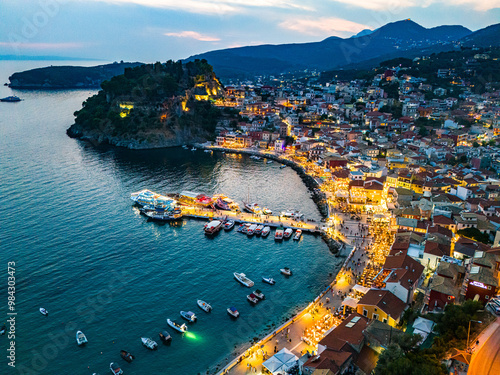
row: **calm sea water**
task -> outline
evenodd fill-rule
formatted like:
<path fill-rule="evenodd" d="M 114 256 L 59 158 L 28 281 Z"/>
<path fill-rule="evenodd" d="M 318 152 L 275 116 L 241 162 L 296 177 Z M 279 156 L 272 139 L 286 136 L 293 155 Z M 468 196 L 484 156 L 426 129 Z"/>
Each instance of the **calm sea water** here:
<path fill-rule="evenodd" d="M 25 100 L 19 103 L 0 103 L 0 324 L 7 319 L 7 262 L 16 262 L 16 369 L 7 366 L 8 336 L 0 336 L 0 374 L 75 374 L 108 373 L 111 360 L 120 363 L 126 374 L 199 374 L 230 357 L 232 351 L 267 331 L 313 299 L 329 282 L 339 260 L 332 255 L 319 237 L 305 234 L 300 242 L 288 241 L 278 244 L 271 238 L 249 238 L 234 231 L 208 239 L 203 232 L 203 221 L 185 220 L 179 226 L 163 225 L 146 221 L 131 204 L 129 193 L 145 188 L 164 193 L 191 190 L 209 194 L 223 193 L 240 202 L 249 193 L 254 200 L 275 210 L 300 209 L 307 217 L 318 220 L 320 216 L 307 190 L 293 170 L 239 156 L 193 152 L 180 148 L 144 151 L 92 147 L 88 144 L 67 137 L 64 130 L 72 124 L 73 113 L 92 92 L 88 90 L 51 91 L 46 92 L 13 90 L 0 86 L 0 96 L 17 95 Z M 182 335 L 168 329 L 173 337 L 172 344 L 152 353 L 141 345 L 140 337 L 148 336 L 158 341 L 158 331 L 167 328 L 167 317 L 180 322 L 179 310 L 192 310 L 199 316 L 198 322 L 190 325 L 188 334 Z M 246 300 L 249 289 L 237 284 L 232 275 L 234 271 L 246 273 L 268 297 L 254 308 Z M 45 63 L 0 61 L 0 82 L 6 82 L 11 73 Z M 89 342 L 83 349 L 76 345 L 75 333 L 79 328 L 87 335 Z M 212 314 L 206 314 L 195 305 L 199 297 L 213 305 Z M 125 363 L 118 354 L 122 348 L 137 356 L 132 364 Z M 225 311 L 228 306 L 235 306 L 241 313 L 240 320 L 232 321 Z M 287 279 L 279 275 L 279 267 L 292 267 L 295 276 Z M 260 282 L 261 275 L 269 275 L 278 280 L 274 287 Z M 38 310 L 44 306 L 50 313 L 48 317 L 42 316 Z"/>

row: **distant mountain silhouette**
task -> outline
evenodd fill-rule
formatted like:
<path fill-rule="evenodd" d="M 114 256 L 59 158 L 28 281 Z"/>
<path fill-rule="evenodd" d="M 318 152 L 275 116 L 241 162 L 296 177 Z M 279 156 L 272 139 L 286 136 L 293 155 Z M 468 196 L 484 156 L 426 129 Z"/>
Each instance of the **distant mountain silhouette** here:
<path fill-rule="evenodd" d="M 425 28 L 410 20 L 403 20 L 387 24 L 373 31 L 365 30 L 349 38 L 329 37 L 320 42 L 289 44 L 251 46 L 218 50 L 192 56 L 186 60 L 206 59 L 214 68 L 218 75 L 222 77 L 251 76 L 261 74 L 276 74 L 306 69 L 329 70 L 342 67 L 348 68 L 368 61 L 375 62 L 399 56 L 419 56 L 427 51 L 437 52 L 459 48 L 461 43 L 465 41 L 469 45 L 476 43 L 483 43 L 495 45 L 500 45 L 500 28 L 497 24 L 475 32 L 461 26 L 440 26 L 432 28 Z"/>

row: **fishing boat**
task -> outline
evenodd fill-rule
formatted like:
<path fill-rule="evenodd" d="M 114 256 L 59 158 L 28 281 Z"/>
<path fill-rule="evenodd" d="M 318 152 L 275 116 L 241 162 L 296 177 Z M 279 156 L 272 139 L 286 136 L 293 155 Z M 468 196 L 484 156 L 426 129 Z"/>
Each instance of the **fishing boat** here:
<path fill-rule="evenodd" d="M 236 280 L 242 284 L 247 287 L 252 287 L 254 284 L 254 282 L 248 278 L 246 276 L 244 273 L 235 273 L 237 272 L 233 273 L 233 274 Z"/>
<path fill-rule="evenodd" d="M 4 323 L 0 329 L 0 335 L 4 335 L 6 331 L 6 326 Z"/>
<path fill-rule="evenodd" d="M 264 225 L 258 225 L 255 230 L 254 233 L 256 235 L 261 235 L 263 228 L 264 230 Z"/>
<path fill-rule="evenodd" d="M 293 229 L 289 228 L 287 228 L 284 232 L 283 236 L 285 239 L 289 239 L 292 235 L 293 233 Z"/>
<path fill-rule="evenodd" d="M 169 319 L 167 319 L 167 324 L 177 331 L 181 333 L 183 333 L 187 331 L 188 329 L 186 325 L 184 324 L 180 325 L 177 323 Z"/>
<path fill-rule="evenodd" d="M 40 308 L 39 310 L 42 315 L 47 316 L 48 316 L 48 311 L 44 308 Z"/>
<path fill-rule="evenodd" d="M 282 227 L 281 227 L 277 229 L 276 228 L 275 236 L 275 240 L 281 240 L 283 239 L 284 231 Z"/>
<path fill-rule="evenodd" d="M 269 209 L 265 207 L 262 209 L 262 213 L 265 215 L 272 215 L 272 210 Z"/>
<path fill-rule="evenodd" d="M 253 224 L 249 226 L 247 230 L 247 233 L 245 233 L 249 236 L 252 236 L 255 232 L 256 228 L 257 230 L 258 225 L 257 224 Z"/>
<path fill-rule="evenodd" d="M 239 317 L 239 313 L 235 307 L 231 307 L 227 309 L 228 314 L 234 318 L 238 318 Z"/>
<path fill-rule="evenodd" d="M 270 278 L 262 277 L 263 282 L 267 283 L 271 285 L 274 285 L 275 284 L 275 280 L 273 278 L 269 277 Z"/>
<path fill-rule="evenodd" d="M 300 240 L 301 234 L 302 236 L 302 231 L 301 229 L 297 229 L 294 237 L 292 238 L 297 241 Z"/>
<path fill-rule="evenodd" d="M 158 345 L 157 344 L 155 341 L 150 338 L 141 337 L 142 344 L 147 348 L 151 350 L 156 350 Z"/>
<path fill-rule="evenodd" d="M 186 320 L 190 322 L 195 322 L 197 319 L 196 315 L 193 312 L 189 311 L 180 311 L 180 315 Z"/>
<path fill-rule="evenodd" d="M 269 234 L 271 230 L 272 229 L 268 226 L 266 226 L 262 229 L 261 236 L 263 237 L 267 237 Z"/>
<path fill-rule="evenodd" d="M 280 268 L 280 272 L 285 275 L 287 276 L 291 276 L 292 274 L 292 272 L 290 268 L 286 267 L 281 269 Z"/>
<path fill-rule="evenodd" d="M 166 344 L 171 342 L 172 340 L 172 338 L 169 333 L 165 330 L 161 331 L 163 332 L 159 332 L 159 336 L 162 342 Z"/>
<path fill-rule="evenodd" d="M 232 229 L 234 227 L 235 223 L 235 221 L 231 220 L 226 220 L 224 223 L 224 230 L 228 231 Z"/>
<path fill-rule="evenodd" d="M 119 367 L 117 363 L 113 362 L 111 362 L 110 365 L 110 369 L 113 374 L 118 375 L 123 374 L 123 372 L 120 367 Z"/>
<path fill-rule="evenodd" d="M 1 97 L 0 102 L 18 102 L 22 100 L 22 99 L 18 98 L 20 97 L 14 96 L 7 96 L 9 97 L 2 98 Z"/>
<path fill-rule="evenodd" d="M 261 290 L 257 289 L 253 292 L 254 295 L 261 300 L 262 300 L 266 297 L 265 296 Z"/>
<path fill-rule="evenodd" d="M 126 362 L 131 363 L 135 358 L 132 354 L 124 350 L 121 350 L 120 353 L 121 358 L 125 360 Z"/>
<path fill-rule="evenodd" d="M 205 234 L 210 235 L 212 235 L 218 232 L 222 227 L 222 221 L 218 220 L 212 220 L 212 221 L 208 223 L 205 227 Z"/>
<path fill-rule="evenodd" d="M 76 340 L 78 345 L 80 346 L 85 344 L 89 342 L 88 341 L 85 335 L 82 331 L 77 331 L 76 334 Z"/>
<path fill-rule="evenodd" d="M 252 293 L 248 295 L 247 294 L 247 298 L 251 303 L 255 304 L 259 302 L 259 299 Z"/>
<path fill-rule="evenodd" d="M 211 305 L 206 302 L 202 300 L 197 300 L 197 305 L 203 310 L 208 313 L 211 312 L 212 308 Z"/>

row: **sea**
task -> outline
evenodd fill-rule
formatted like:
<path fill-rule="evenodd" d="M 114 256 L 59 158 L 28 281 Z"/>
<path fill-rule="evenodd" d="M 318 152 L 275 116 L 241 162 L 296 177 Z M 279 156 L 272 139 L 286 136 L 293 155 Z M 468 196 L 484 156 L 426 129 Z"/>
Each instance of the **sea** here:
<path fill-rule="evenodd" d="M 16 95 L 24 100 L 18 103 L 0 103 L 0 326 L 8 321 L 9 335 L 0 336 L 0 374 L 39 374 L 48 375 L 108 373 L 110 362 L 117 362 L 127 374 L 204 374 L 219 369 L 253 340 L 268 333 L 306 306 L 332 281 L 342 259 L 333 256 L 319 236 L 305 234 L 300 241 L 274 242 L 272 233 L 268 238 L 248 237 L 233 230 L 209 238 L 203 233 L 204 220 L 185 219 L 176 224 L 148 222 L 132 204 L 130 193 L 146 188 L 163 194 L 186 190 L 209 194 L 222 193 L 240 203 L 247 197 L 277 212 L 292 209 L 302 211 L 307 218 L 319 221 L 320 215 L 307 188 L 292 169 L 243 156 L 172 148 L 140 151 L 97 146 L 67 137 L 66 130 L 73 122 L 73 114 L 94 91 L 89 89 L 40 91 L 16 90 L 0 85 L 0 97 Z M 92 62 L 0 61 L 0 83 L 5 83 L 13 72 L 49 65 L 96 65 Z M 167 317 L 181 324 L 180 310 L 193 311 L 199 318 L 184 335 L 177 333 L 167 326 Z M 233 272 L 243 272 L 256 283 L 253 290 L 242 286 L 233 278 Z M 255 306 L 250 305 L 245 296 L 257 288 L 261 289 L 267 298 Z M 141 337 L 150 337 L 159 343 L 158 351 L 150 351 L 141 345 Z M 169 347 L 160 342 L 158 333 L 166 328 L 173 338 Z M 83 347 L 76 346 L 76 330 L 82 330 L 90 341 Z M 214 309 L 209 315 L 196 306 L 198 298 L 209 302 Z M 131 364 L 120 359 L 120 350 L 130 351 L 136 358 Z M 231 320 L 226 311 L 232 305 L 241 313 L 239 320 Z M 290 266 L 294 276 L 285 279 L 278 270 Z M 278 280 L 274 286 L 262 283 L 261 276 L 270 276 Z M 48 317 L 39 312 L 41 306 L 49 311 Z"/>

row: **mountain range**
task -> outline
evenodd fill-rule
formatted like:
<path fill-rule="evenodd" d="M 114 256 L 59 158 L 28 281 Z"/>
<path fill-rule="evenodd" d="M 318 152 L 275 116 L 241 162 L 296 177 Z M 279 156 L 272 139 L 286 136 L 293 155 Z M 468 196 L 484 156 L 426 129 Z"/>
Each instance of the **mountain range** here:
<path fill-rule="evenodd" d="M 396 57 L 416 57 L 433 53 L 457 49 L 463 46 L 471 47 L 475 46 L 486 47 L 491 45 L 500 46 L 500 24 L 492 25 L 474 32 L 460 25 L 440 26 L 432 28 L 426 28 L 408 19 L 387 24 L 375 30 L 364 30 L 349 38 L 330 37 L 318 42 L 271 45 L 250 46 L 217 50 L 191 56 L 186 60 L 205 59 L 212 65 L 219 76 L 224 78 L 286 73 L 308 69 L 320 71 L 343 68 L 366 68 L 368 63 L 371 67 L 381 61 Z"/>

